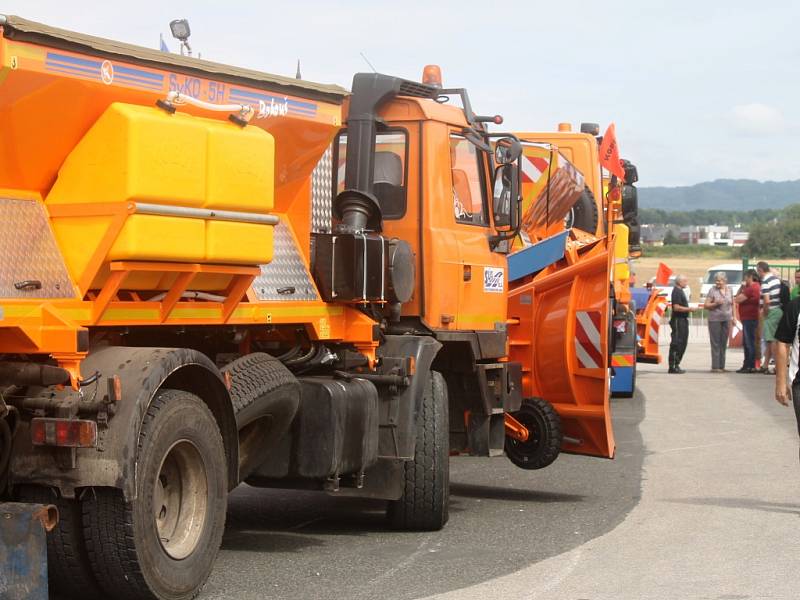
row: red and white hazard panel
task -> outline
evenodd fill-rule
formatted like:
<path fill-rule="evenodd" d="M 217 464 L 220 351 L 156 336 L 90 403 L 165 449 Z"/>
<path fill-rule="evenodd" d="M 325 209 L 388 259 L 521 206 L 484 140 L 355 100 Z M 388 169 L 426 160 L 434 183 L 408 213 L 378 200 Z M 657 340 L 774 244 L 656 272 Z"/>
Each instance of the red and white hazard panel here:
<path fill-rule="evenodd" d="M 648 335 L 651 341 L 657 344 L 658 340 L 661 321 L 665 311 L 666 303 L 662 302 L 656 305 L 648 327 Z"/>
<path fill-rule="evenodd" d="M 575 338 L 575 350 L 579 367 L 592 369 L 603 368 L 605 367 L 602 356 L 601 335 L 601 313 L 598 311 L 577 311 L 576 315 Z"/>
<path fill-rule="evenodd" d="M 536 183 L 544 173 L 546 173 L 548 169 L 548 160 L 542 157 L 523 155 L 521 162 L 522 170 L 522 183 Z"/>

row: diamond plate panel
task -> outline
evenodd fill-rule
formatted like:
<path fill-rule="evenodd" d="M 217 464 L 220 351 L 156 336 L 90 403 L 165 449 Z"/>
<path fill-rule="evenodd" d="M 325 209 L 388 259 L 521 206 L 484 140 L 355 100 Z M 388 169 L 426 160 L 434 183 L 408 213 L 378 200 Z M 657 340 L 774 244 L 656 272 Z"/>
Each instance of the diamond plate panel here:
<path fill-rule="evenodd" d="M 261 274 L 255 280 L 252 287 L 259 300 L 280 301 L 317 300 L 318 296 L 302 255 L 299 251 L 287 226 L 283 222 L 274 227 L 274 241 L 273 260 L 269 264 L 261 265 Z M 294 288 L 294 293 L 279 293 L 278 289 Z"/>
<path fill-rule="evenodd" d="M 312 232 L 330 232 L 332 215 L 333 158 L 332 147 L 328 147 L 312 173 L 311 194 Z"/>
<path fill-rule="evenodd" d="M 0 298 L 74 298 L 76 294 L 53 234 L 43 204 L 34 201 L 0 198 Z M 41 282 L 41 289 L 16 289 L 15 283 L 33 280 Z"/>

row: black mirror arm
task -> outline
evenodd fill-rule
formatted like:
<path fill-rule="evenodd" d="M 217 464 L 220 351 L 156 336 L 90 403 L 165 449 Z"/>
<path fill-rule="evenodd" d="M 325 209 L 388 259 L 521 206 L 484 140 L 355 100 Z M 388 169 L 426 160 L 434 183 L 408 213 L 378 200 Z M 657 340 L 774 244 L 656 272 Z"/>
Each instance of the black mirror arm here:
<path fill-rule="evenodd" d="M 492 149 L 483 139 L 483 137 L 480 132 L 470 127 L 462 129 L 463 136 L 478 149 L 491 155 L 492 153 Z"/>

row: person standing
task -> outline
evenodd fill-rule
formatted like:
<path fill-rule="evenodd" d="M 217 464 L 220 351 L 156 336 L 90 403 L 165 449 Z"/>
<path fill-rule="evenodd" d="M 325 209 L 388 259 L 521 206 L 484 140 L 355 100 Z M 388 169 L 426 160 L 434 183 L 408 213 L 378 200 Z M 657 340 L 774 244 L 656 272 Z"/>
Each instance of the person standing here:
<path fill-rule="evenodd" d="M 762 363 L 759 372 L 769 374 L 769 364 L 772 357 L 775 344 L 775 332 L 782 315 L 781 301 L 780 297 L 781 283 L 780 279 L 772 273 L 768 263 L 764 261 L 757 262 L 756 270 L 761 279 L 762 313 L 763 321 L 762 332 L 765 350 Z"/>
<path fill-rule="evenodd" d="M 728 287 L 726 274 L 721 271 L 715 274 L 715 286 L 707 294 L 704 306 L 708 311 L 708 323 L 712 362 L 712 372 L 725 372 L 725 361 L 732 311 L 733 300 L 732 293 Z"/>
<path fill-rule="evenodd" d="M 742 324 L 743 332 L 744 360 L 742 367 L 736 373 L 755 373 L 756 339 L 756 331 L 758 326 L 759 310 L 759 304 L 761 297 L 761 293 L 757 272 L 751 269 L 744 274 L 744 281 L 733 301 L 738 305 L 739 313 L 739 318 Z"/>
<path fill-rule="evenodd" d="M 668 374 L 682 374 L 686 372 L 680 366 L 688 341 L 689 328 L 688 323 L 688 315 L 697 309 L 690 307 L 684 290 L 688 283 L 688 278 L 683 275 L 676 275 L 671 297 L 671 312 L 670 325 L 672 333 L 669 350 L 669 363 Z"/>
<path fill-rule="evenodd" d="M 794 276 L 795 285 L 791 288 L 790 295 L 790 299 L 792 300 L 800 296 L 800 269 L 796 269 Z"/>
<path fill-rule="evenodd" d="M 792 401 L 797 422 L 799 436 L 800 434 L 800 339 L 798 339 L 798 317 L 800 313 L 800 297 L 792 299 L 786 306 L 775 333 L 776 342 L 775 347 L 775 371 L 776 375 L 775 394 L 776 401 L 784 406 L 788 406 L 790 400 Z"/>

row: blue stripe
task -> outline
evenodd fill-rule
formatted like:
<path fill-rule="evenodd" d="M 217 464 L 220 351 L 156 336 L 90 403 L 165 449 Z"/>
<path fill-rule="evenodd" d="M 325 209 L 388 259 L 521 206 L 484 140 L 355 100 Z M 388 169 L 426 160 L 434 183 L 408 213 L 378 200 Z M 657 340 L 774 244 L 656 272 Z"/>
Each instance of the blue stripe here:
<path fill-rule="evenodd" d="M 54 72 L 63 73 L 77 76 L 99 80 L 99 76 L 96 74 L 92 75 L 88 74 L 78 71 L 56 67 L 51 67 L 47 70 Z"/>
<path fill-rule="evenodd" d="M 139 87 L 145 88 L 147 89 L 158 90 L 162 89 L 162 86 L 158 84 L 140 80 L 136 78 L 131 77 L 124 75 L 115 75 L 114 81 L 118 81 Z"/>
<path fill-rule="evenodd" d="M 98 68 L 103 64 L 99 61 L 93 61 L 50 52 L 48 52 L 47 57 L 48 60 L 56 60 L 60 62 L 93 67 Z"/>
<path fill-rule="evenodd" d="M 140 82 L 147 85 L 158 87 L 162 87 L 162 82 L 145 79 L 135 75 L 131 75 L 123 73 L 119 73 L 115 71 L 114 74 L 114 79 L 118 78 Z"/>
<path fill-rule="evenodd" d="M 236 88 L 232 88 L 230 94 L 232 95 L 236 94 L 236 95 L 254 98 L 267 101 L 272 100 L 283 102 L 285 97 L 273 96 L 249 91 Z M 314 103 L 302 102 L 295 100 L 287 99 L 290 106 L 295 105 L 299 108 L 304 108 L 316 112 L 318 106 Z"/>
<path fill-rule="evenodd" d="M 47 67 L 56 68 L 66 71 L 71 72 L 87 74 L 99 77 L 100 73 L 97 69 L 92 69 L 81 67 L 66 65 L 58 63 L 49 62 L 45 64 Z"/>
<path fill-rule="evenodd" d="M 129 75 L 152 80 L 159 83 L 159 85 L 163 83 L 164 77 L 163 75 L 123 66 L 114 66 L 115 73 L 124 73 Z"/>

